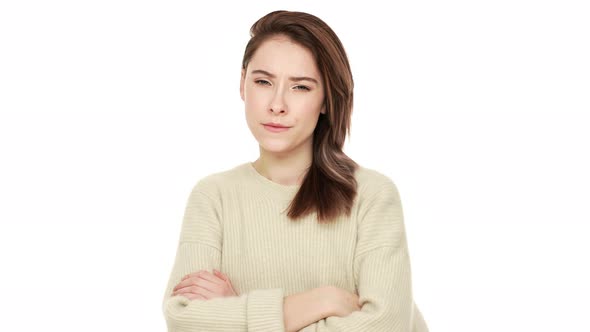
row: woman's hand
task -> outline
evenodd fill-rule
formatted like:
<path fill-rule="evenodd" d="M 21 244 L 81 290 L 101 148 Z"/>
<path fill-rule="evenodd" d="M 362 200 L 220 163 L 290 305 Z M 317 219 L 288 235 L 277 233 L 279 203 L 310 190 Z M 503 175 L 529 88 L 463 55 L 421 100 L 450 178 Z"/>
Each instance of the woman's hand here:
<path fill-rule="evenodd" d="M 196 299 L 207 300 L 218 297 L 237 296 L 232 284 L 228 277 L 214 268 L 214 274 L 207 271 L 203 270 L 189 274 L 183 277 L 181 281 L 174 287 L 172 296 L 180 295 L 192 300 Z"/>
<path fill-rule="evenodd" d="M 327 286 L 322 290 L 327 298 L 328 307 L 327 311 L 329 314 L 329 316 L 333 316 L 344 317 L 349 315 L 353 312 L 362 310 L 359 301 L 359 297 L 356 293 L 352 293 L 347 290 L 338 287 L 332 286 Z"/>

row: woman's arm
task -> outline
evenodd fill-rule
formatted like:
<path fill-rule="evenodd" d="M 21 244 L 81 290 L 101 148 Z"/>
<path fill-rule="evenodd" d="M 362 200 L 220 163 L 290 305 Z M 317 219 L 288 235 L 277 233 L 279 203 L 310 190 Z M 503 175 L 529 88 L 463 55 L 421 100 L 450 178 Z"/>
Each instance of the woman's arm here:
<path fill-rule="evenodd" d="M 284 308 L 283 308 L 285 327 L 286 332 L 298 331 L 305 327 L 325 318 L 332 316 L 339 316 L 343 317 L 348 315 L 354 311 L 360 310 L 359 300 L 357 295 L 340 288 L 332 286 L 323 286 L 289 296 L 284 298 Z"/>
<path fill-rule="evenodd" d="M 284 297 L 284 308 L 283 308 L 285 328 L 285 332 L 295 332 L 317 321 L 330 316 L 331 311 L 329 297 L 329 289 L 326 287 L 321 287 Z"/>
<path fill-rule="evenodd" d="M 222 245 L 221 205 L 215 193 L 214 183 L 201 180 L 193 189 L 187 203 L 181 229 L 176 255 L 165 290 L 162 305 L 162 309 L 169 332 L 217 331 L 221 332 L 228 331 L 244 332 L 265 331 L 284 331 L 283 303 L 285 294 L 281 288 L 263 289 L 253 289 L 239 296 L 215 298 L 206 301 L 199 299 L 191 300 L 184 296 L 172 295 L 175 286 L 182 282 L 182 278 L 192 273 L 204 270 L 210 271 L 221 267 Z"/>
<path fill-rule="evenodd" d="M 395 184 L 390 180 L 383 187 L 376 187 L 377 192 L 359 206 L 358 237 L 354 260 L 354 278 L 362 309 L 357 313 L 342 317 L 329 317 L 311 325 L 306 331 L 321 332 L 355 332 L 359 331 L 388 332 L 428 332 L 428 328 L 421 313 L 413 301 L 410 261 L 402 209 L 401 200 Z"/>
<path fill-rule="evenodd" d="M 360 310 L 358 295 L 333 286 L 324 286 L 288 296 L 283 298 L 283 317 L 286 332 L 297 331 L 302 331 L 301 328 L 306 327 L 322 319 L 332 316 L 346 316 L 355 311 Z M 175 287 L 175 291 L 172 295 L 182 295 L 191 299 L 198 299 L 209 300 L 214 298 L 238 296 L 234 289 L 230 279 L 220 271 L 214 270 L 212 274 L 204 270 L 185 276 L 181 282 Z M 195 289 L 194 285 L 201 286 Z"/>

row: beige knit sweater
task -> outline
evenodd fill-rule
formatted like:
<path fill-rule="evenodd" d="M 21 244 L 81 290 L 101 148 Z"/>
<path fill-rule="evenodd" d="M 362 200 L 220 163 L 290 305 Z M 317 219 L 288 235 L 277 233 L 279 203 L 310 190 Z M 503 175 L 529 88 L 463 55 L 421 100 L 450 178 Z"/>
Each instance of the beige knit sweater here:
<path fill-rule="evenodd" d="M 169 332 L 223 331 L 284 332 L 283 297 L 325 285 L 333 285 L 353 292 L 357 290 L 362 308 L 345 317 L 331 316 L 311 324 L 300 331 L 375 331 L 424 332 L 429 331 L 413 299 L 410 262 L 400 197 L 394 182 L 382 173 L 361 166 L 355 175 L 358 185 L 358 192 L 350 217 L 342 216 L 332 223 L 318 224 L 314 213 L 297 222 L 288 220 L 285 210 L 300 186 L 283 186 L 260 175 L 249 161 L 233 168 L 204 177 L 196 183 L 187 201 L 175 259 L 163 299 L 162 308 Z M 239 296 L 214 298 L 209 300 L 191 300 L 182 296 L 169 296 L 184 275 L 201 270 L 213 271 L 214 267 L 228 276 Z"/>

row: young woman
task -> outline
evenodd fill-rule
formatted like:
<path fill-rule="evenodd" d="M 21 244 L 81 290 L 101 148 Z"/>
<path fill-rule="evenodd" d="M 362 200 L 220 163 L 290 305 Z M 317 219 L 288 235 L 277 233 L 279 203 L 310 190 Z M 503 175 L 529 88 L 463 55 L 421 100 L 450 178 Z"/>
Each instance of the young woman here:
<path fill-rule="evenodd" d="M 260 157 L 256 160 L 199 179 L 188 198 L 175 260 L 163 301 L 163 310 L 169 331 L 380 331 L 421 332 L 429 330 L 412 298 L 410 263 L 400 197 L 393 181 L 378 171 L 360 166 L 342 152 L 342 148 L 350 126 L 353 98 L 353 79 L 345 51 L 336 34 L 320 18 L 301 12 L 275 11 L 261 18 L 252 26 L 242 65 L 240 93 L 245 105 L 246 122 L 259 144 Z"/>

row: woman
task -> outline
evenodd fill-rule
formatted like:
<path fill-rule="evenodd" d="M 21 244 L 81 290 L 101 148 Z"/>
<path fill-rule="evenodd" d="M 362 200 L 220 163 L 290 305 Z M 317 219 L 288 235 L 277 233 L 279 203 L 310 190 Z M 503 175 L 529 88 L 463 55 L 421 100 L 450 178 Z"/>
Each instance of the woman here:
<path fill-rule="evenodd" d="M 345 50 L 335 33 L 319 18 L 302 12 L 275 11 L 261 18 L 252 26 L 242 65 L 240 93 L 244 102 L 247 125 L 259 144 L 260 155 L 258 159 L 203 178 L 194 186 L 187 203 L 175 261 L 164 296 L 163 309 L 169 331 L 426 331 L 427 327 L 412 298 L 410 264 L 400 199 L 396 186 L 387 176 L 357 164 L 342 152 L 345 136 L 349 132 L 353 98 L 353 80 Z"/>

